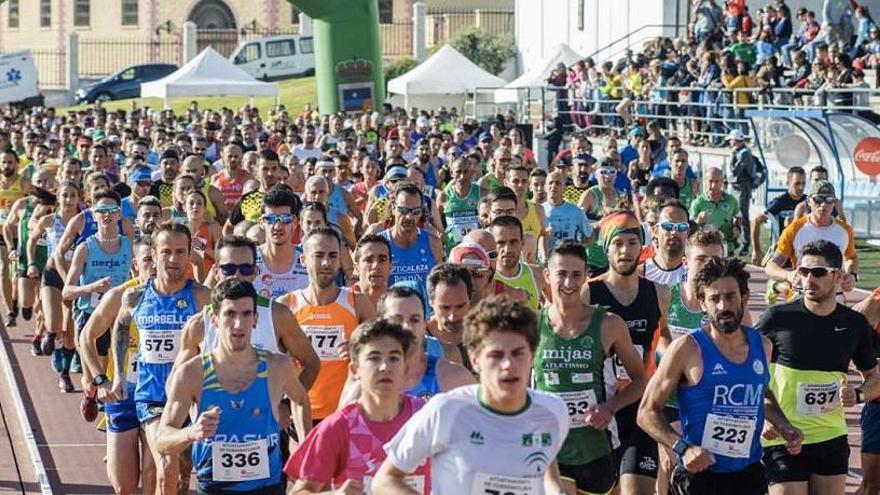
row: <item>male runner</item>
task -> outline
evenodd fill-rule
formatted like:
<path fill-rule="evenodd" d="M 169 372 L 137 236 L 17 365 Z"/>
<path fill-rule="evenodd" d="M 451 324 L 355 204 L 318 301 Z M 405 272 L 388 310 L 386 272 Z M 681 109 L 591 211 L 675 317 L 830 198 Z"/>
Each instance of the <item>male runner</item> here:
<path fill-rule="evenodd" d="M 566 402 L 570 429 L 557 459 L 561 475 L 568 493 L 606 493 L 613 487 L 617 476 L 611 441 L 606 431 L 618 410 L 638 402 L 646 382 L 644 366 L 632 343 L 624 321 L 619 316 L 606 312 L 602 307 L 583 304 L 580 293 L 589 272 L 585 247 L 572 241 L 559 243 L 551 253 L 544 274 L 552 294 L 552 304 L 541 309 L 539 316 L 540 339 L 535 359 L 534 377 L 536 389 L 554 393 Z M 617 355 L 632 381 L 626 389 L 614 396 L 606 396 L 603 374 L 604 360 L 612 354 Z"/>
<path fill-rule="evenodd" d="M 752 253 L 751 262 L 756 265 L 762 265 L 765 255 L 760 243 L 760 230 L 761 224 L 770 221 L 778 236 L 790 222 L 794 220 L 794 212 L 797 205 L 805 201 L 806 197 L 804 194 L 806 177 L 805 171 L 802 167 L 796 166 L 789 169 L 786 174 L 787 184 L 787 191 L 772 199 L 762 213 L 755 217 L 751 229 Z"/>
<path fill-rule="evenodd" d="M 359 326 L 353 334 L 350 345 L 351 361 L 349 372 L 360 386 L 360 395 L 356 402 L 346 405 L 329 416 L 311 431 L 284 467 L 285 471 L 291 479 L 297 480 L 289 493 L 294 494 L 325 493 L 329 490 L 336 490 L 340 493 L 369 493 L 372 479 L 386 456 L 382 446 L 390 441 L 408 419 L 425 404 L 425 400 L 405 393 L 408 359 L 410 354 L 422 352 L 414 345 L 416 337 L 398 324 L 384 319 L 374 319 Z M 407 481 L 420 495 L 431 494 L 427 463 L 421 466 Z"/>
<path fill-rule="evenodd" d="M 494 279 L 509 287 L 524 290 L 529 296 L 528 305 L 533 311 L 537 311 L 540 305 L 542 294 L 548 294 L 545 281 L 536 268 L 521 261 L 523 242 L 523 231 L 521 221 L 513 216 L 506 215 L 495 218 L 491 223 L 489 229 L 495 239 L 498 255 Z"/>
<path fill-rule="evenodd" d="M 160 157 L 159 172 L 159 179 L 154 181 L 149 194 L 159 198 L 161 203 L 164 208 L 169 208 L 173 206 L 173 187 L 174 181 L 179 174 L 180 162 L 180 157 L 177 151 L 172 147 L 167 147 L 162 153 Z"/>
<path fill-rule="evenodd" d="M 472 281 L 467 270 L 462 266 L 444 263 L 432 268 L 427 280 L 428 300 L 433 311 L 427 325 L 428 333 L 440 342 L 444 350 L 443 355 L 451 362 L 460 364 L 466 367 L 470 365 L 463 343 L 463 324 L 465 316 L 472 307 L 471 301 L 474 290 Z"/>
<path fill-rule="evenodd" d="M 564 402 L 557 397 L 528 388 L 539 337 L 535 314 L 524 305 L 498 297 L 482 300 L 466 318 L 465 340 L 472 365 L 480 374 L 480 384 L 461 387 L 434 398 L 409 420 L 385 448 L 387 457 L 372 483 L 372 492 L 390 495 L 419 493 L 407 486 L 406 477 L 430 457 L 432 490 L 436 493 L 542 493 L 553 495 L 565 493 L 554 461 L 569 430 L 568 416 Z"/>
<path fill-rule="evenodd" d="M 633 344 L 648 370 L 653 360 L 653 347 L 656 333 L 666 334 L 665 321 L 666 311 L 669 305 L 669 289 L 638 276 L 638 257 L 643 245 L 643 231 L 640 223 L 634 214 L 628 211 L 618 211 L 607 214 L 601 225 L 599 237 L 608 255 L 609 271 L 589 281 L 590 301 L 623 318 L 626 323 Z M 616 416 L 620 443 L 618 454 L 621 492 L 625 495 L 634 494 L 653 493 L 658 467 L 657 443 L 636 425 L 636 413 L 639 405 L 634 404 L 617 411 Z M 628 385 L 629 378 L 616 357 L 612 356 L 606 363 L 606 384 L 611 394 L 615 388 L 622 389 Z"/>
<path fill-rule="evenodd" d="M 367 295 L 373 305 L 377 305 L 389 286 L 389 279 L 391 271 L 391 248 L 389 242 L 383 237 L 376 235 L 366 235 L 359 240 L 354 252 L 354 260 L 358 281 L 353 287 L 354 291 Z"/>
<path fill-rule="evenodd" d="M 578 242 L 585 245 L 589 244 L 592 237 L 593 230 L 583 210 L 571 203 L 564 201 L 563 195 L 566 177 L 562 171 L 557 170 L 546 177 L 546 183 L 547 201 L 542 204 L 547 220 L 547 248 L 552 251 L 556 244 L 567 240 Z M 548 252 L 543 255 L 548 258 Z"/>
<path fill-rule="evenodd" d="M 748 298 L 748 274 L 743 263 L 733 258 L 717 259 L 712 258 L 696 275 L 696 289 L 701 306 L 708 315 L 709 324 L 677 340 L 670 346 L 656 373 L 649 383 L 638 414 L 639 424 L 664 446 L 673 450 L 679 459 L 672 481 L 674 493 L 726 495 L 763 495 L 766 490 L 765 472 L 760 460 L 762 454 L 760 439 L 765 417 L 784 438 L 781 448 L 794 457 L 801 451 L 802 434 L 788 422 L 769 387 L 768 357 L 773 347 L 768 339 L 741 322 Z M 680 408 L 682 433 L 676 432 L 664 416 L 663 408 L 674 392 Z"/>
<path fill-rule="evenodd" d="M 308 284 L 308 275 L 291 241 L 297 229 L 299 210 L 301 203 L 287 186 L 279 185 L 269 190 L 263 201 L 263 213 L 260 223 L 264 231 L 265 243 L 257 249 L 257 266 L 259 274 L 253 281 L 255 288 L 260 295 L 273 300 L 294 290 L 305 288 Z"/>
<path fill-rule="evenodd" d="M 571 183 L 566 185 L 564 192 L 564 197 L 565 201 L 577 206 L 579 205 L 584 192 L 590 188 L 589 179 L 593 171 L 593 167 L 598 161 L 588 153 L 577 153 L 572 160 Z"/>
<path fill-rule="evenodd" d="M 187 468 L 181 469 L 178 456 L 166 455 L 159 451 L 160 428 L 158 419 L 162 416 L 166 400 L 166 385 L 180 347 L 182 328 L 190 316 L 197 313 L 209 302 L 210 294 L 207 289 L 186 276 L 190 264 L 192 240 L 187 226 L 176 223 L 164 223 L 153 233 L 152 240 L 156 277 L 143 284 L 129 289 L 124 293 L 112 336 L 112 346 L 117 356 L 125 355 L 130 342 L 130 325 L 136 325 L 138 336 L 137 382 L 134 397 L 138 419 L 145 430 L 148 444 L 157 467 L 157 484 L 159 493 L 171 494 L 186 490 L 188 486 L 178 486 L 179 481 L 188 481 Z M 125 379 L 127 372 L 124 360 L 116 360 L 113 385 L 105 401 L 122 400 L 126 399 Z"/>
<path fill-rule="evenodd" d="M 24 197 L 31 188 L 29 179 L 23 175 L 19 173 L 19 156 L 12 149 L 0 150 L 0 223 L 5 224 L 11 208 L 14 202 Z M 12 281 L 9 275 L 9 247 L 4 241 L 0 243 L 0 289 L 5 306 L 8 311 L 5 324 L 8 328 L 16 325 L 16 318 L 18 311 L 18 305 L 13 296 Z"/>
<path fill-rule="evenodd" d="M 256 178 L 259 183 L 258 188 L 242 195 L 230 213 L 223 230 L 224 235 L 229 235 L 240 222 L 246 221 L 256 224 L 262 214 L 263 200 L 268 191 L 279 182 L 279 173 L 280 161 L 278 155 L 274 151 L 266 149 L 260 151 L 255 173 Z"/>
<path fill-rule="evenodd" d="M 242 168 L 242 156 L 243 152 L 240 142 L 234 141 L 224 145 L 222 153 L 222 169 L 212 177 L 211 181 L 213 185 L 219 189 L 223 197 L 227 209 L 231 211 L 235 207 L 242 195 L 244 184 L 254 178 L 249 173 Z"/>
<path fill-rule="evenodd" d="M 450 169 L 451 180 L 439 194 L 437 203 L 445 218 L 446 226 L 444 247 L 447 255 L 455 245 L 461 242 L 467 233 L 480 227 L 478 212 L 480 197 L 480 187 L 473 180 L 473 168 L 468 157 L 460 157 L 452 162 Z"/>
<path fill-rule="evenodd" d="M 516 198 L 514 215 L 521 220 L 525 236 L 534 238 L 529 242 L 535 242 L 536 252 L 549 253 L 548 239 L 545 234 L 547 223 L 546 215 L 543 208 L 528 200 L 528 190 L 529 170 L 521 166 L 516 166 L 508 169 L 504 179 L 504 185 L 514 192 Z"/>
<path fill-rule="evenodd" d="M 689 232 L 689 212 L 680 201 L 673 199 L 665 199 L 657 207 L 657 222 L 652 229 L 653 236 L 656 241 L 654 256 L 648 259 L 640 268 L 644 277 L 656 283 L 665 285 L 670 287 L 684 280 L 687 274 L 688 267 L 684 262 L 684 256 Z"/>
<path fill-rule="evenodd" d="M 311 344 L 321 361 L 321 366 L 316 379 L 309 391 L 313 420 L 322 420 L 336 410 L 347 375 L 347 360 L 340 352 L 340 344 L 349 339 L 358 324 L 374 316 L 375 310 L 366 295 L 353 293 L 347 288 L 337 286 L 335 282 L 340 266 L 341 239 L 335 231 L 328 227 L 320 227 L 310 231 L 304 243 L 304 260 L 309 276 L 309 284 L 305 289 L 297 290 L 279 298 L 279 302 L 289 307 L 311 342 Z"/>
<path fill-rule="evenodd" d="M 495 293 L 494 269 L 488 254 L 483 246 L 467 239 L 451 250 L 449 262 L 464 267 L 469 273 L 474 286 L 471 301 L 471 306 L 475 305 L 478 301 Z M 491 235 L 481 230 L 494 243 Z"/>
<path fill-rule="evenodd" d="M 704 180 L 704 191 L 697 196 L 690 207 L 690 215 L 701 228 L 715 228 L 724 234 L 728 249 L 728 253 L 733 253 L 736 247 L 740 232 L 741 218 L 740 206 L 736 198 L 724 191 L 724 175 L 722 170 L 716 167 L 711 167 L 705 171 Z"/>
<path fill-rule="evenodd" d="M 862 410 L 860 423 L 862 435 L 861 450 L 862 481 L 859 492 L 865 495 L 880 495 L 880 401 L 875 400 L 866 402 Z M 870 295 L 852 308 L 864 315 L 875 332 L 874 342 L 875 352 L 878 347 L 880 332 L 880 289 L 875 289 Z"/>
<path fill-rule="evenodd" d="M 163 414 L 157 445 L 159 452 L 168 457 L 176 456 L 192 444 L 192 461 L 197 473 L 199 491 L 203 493 L 258 493 L 268 495 L 284 495 L 286 486 L 281 477 L 281 454 L 277 405 L 284 394 L 303 406 L 295 420 L 299 434 L 304 436 L 309 429 L 308 398 L 298 379 L 295 366 L 290 358 L 251 346 L 251 334 L 257 322 L 257 293 L 249 282 L 234 279 L 221 282 L 212 292 L 212 321 L 219 331 L 218 343 L 212 350 L 185 361 L 169 379 L 167 411 Z M 192 425 L 184 426 L 194 404 L 198 409 L 198 417 Z"/>
<path fill-rule="evenodd" d="M 844 408 L 880 397 L 880 376 L 873 344 L 873 333 L 864 315 L 836 302 L 837 287 L 843 277 L 843 256 L 836 244 L 826 239 L 808 242 L 800 252 L 796 268 L 803 290 L 803 298 L 794 302 L 770 307 L 763 314 L 756 327 L 773 342 L 770 389 L 774 391 L 784 414 L 804 435 L 802 452 L 795 457 L 785 450 L 778 439 L 765 442 L 764 462 L 766 466 L 771 495 L 783 495 L 809 492 L 833 495 L 842 495 L 845 489 L 849 458 L 849 448 Z M 865 380 L 857 390 L 846 382 L 851 361 Z"/>

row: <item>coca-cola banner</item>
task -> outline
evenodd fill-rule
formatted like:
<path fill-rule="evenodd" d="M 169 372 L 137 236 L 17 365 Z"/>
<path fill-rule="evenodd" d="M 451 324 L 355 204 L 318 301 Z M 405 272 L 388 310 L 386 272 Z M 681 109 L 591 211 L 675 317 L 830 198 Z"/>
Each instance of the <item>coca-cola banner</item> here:
<path fill-rule="evenodd" d="M 853 152 L 853 160 L 857 168 L 866 175 L 872 176 L 880 174 L 880 138 L 874 137 L 868 137 L 861 140 L 856 146 Z"/>

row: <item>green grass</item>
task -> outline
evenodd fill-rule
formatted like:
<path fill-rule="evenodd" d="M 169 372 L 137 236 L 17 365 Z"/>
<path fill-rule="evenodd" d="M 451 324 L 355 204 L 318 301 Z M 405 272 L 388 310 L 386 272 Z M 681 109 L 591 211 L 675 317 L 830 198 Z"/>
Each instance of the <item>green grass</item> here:
<path fill-rule="evenodd" d="M 292 117 L 302 111 L 304 104 L 311 103 L 315 108 L 317 103 L 317 91 L 314 77 L 307 77 L 303 78 L 292 79 L 279 82 L 280 90 L 280 100 L 290 112 Z M 169 98 L 168 103 L 177 115 L 182 114 L 188 108 L 190 100 L 197 100 L 201 109 L 218 109 L 224 106 L 236 109 L 250 102 L 250 97 L 236 97 L 218 96 L 216 97 L 189 97 Z M 103 106 L 109 110 L 114 111 L 119 109 L 131 110 L 133 101 L 139 107 L 163 108 L 163 100 L 159 98 L 134 98 L 123 100 L 116 100 L 108 102 Z M 265 117 L 275 107 L 275 97 L 254 97 L 254 105 L 259 108 L 261 115 Z M 59 109 L 60 112 L 88 109 L 91 105 L 83 104 Z"/>
<path fill-rule="evenodd" d="M 860 280 L 857 284 L 858 287 L 868 290 L 872 290 L 880 286 L 880 270 L 877 269 L 880 267 L 880 246 L 872 245 L 868 244 L 864 241 L 856 241 L 858 259 Z"/>

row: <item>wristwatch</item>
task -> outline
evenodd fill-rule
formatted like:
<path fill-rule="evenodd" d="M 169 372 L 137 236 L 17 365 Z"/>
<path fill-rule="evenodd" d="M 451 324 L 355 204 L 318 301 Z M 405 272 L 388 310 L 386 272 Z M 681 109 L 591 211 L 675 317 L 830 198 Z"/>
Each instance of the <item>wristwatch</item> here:
<path fill-rule="evenodd" d="M 682 438 L 678 439 L 672 447 L 673 452 L 678 456 L 682 458 L 687 448 L 691 445 Z"/>
<path fill-rule="evenodd" d="M 108 377 L 104 374 L 98 374 L 93 378 L 92 383 L 94 386 L 99 387 L 109 382 L 109 381 Z"/>

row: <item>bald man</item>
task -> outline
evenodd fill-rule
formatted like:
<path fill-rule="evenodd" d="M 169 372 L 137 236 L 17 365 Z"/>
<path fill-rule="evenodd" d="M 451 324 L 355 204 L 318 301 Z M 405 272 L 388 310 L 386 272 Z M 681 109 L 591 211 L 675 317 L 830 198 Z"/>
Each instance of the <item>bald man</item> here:
<path fill-rule="evenodd" d="M 736 198 L 724 191 L 724 176 L 722 170 L 716 167 L 712 167 L 706 170 L 704 177 L 704 191 L 696 197 L 690 208 L 690 216 L 704 229 L 718 230 L 724 235 L 727 246 L 727 253 L 732 254 L 738 243 L 738 239 L 741 233 L 741 226 L 742 218 L 739 204 Z"/>

